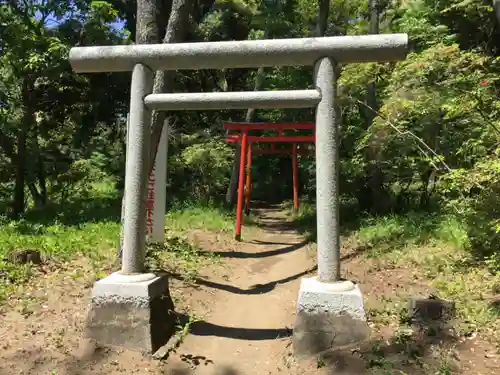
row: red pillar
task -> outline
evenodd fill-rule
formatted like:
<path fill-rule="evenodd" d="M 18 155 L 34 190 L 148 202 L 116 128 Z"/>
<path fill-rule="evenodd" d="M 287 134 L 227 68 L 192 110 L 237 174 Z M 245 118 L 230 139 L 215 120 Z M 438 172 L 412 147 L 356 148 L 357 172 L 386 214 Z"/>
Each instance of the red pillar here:
<path fill-rule="evenodd" d="M 251 173 L 252 151 L 252 146 L 251 142 L 248 146 L 247 156 L 246 173 L 245 194 L 245 214 L 248 216 L 250 213 L 249 205 L 250 201 L 251 191 Z"/>
<path fill-rule="evenodd" d="M 244 188 L 245 168 L 245 164 L 247 149 L 248 134 L 246 130 L 243 130 L 242 133 L 241 142 L 239 174 L 237 203 L 235 239 L 240 242 L 241 238 L 241 230 L 242 218 L 243 202 Z"/>
<path fill-rule="evenodd" d="M 298 174 L 297 153 L 297 146 L 296 144 L 292 144 L 292 164 L 293 186 L 293 205 L 294 211 L 297 211 L 299 208 L 298 180 Z"/>

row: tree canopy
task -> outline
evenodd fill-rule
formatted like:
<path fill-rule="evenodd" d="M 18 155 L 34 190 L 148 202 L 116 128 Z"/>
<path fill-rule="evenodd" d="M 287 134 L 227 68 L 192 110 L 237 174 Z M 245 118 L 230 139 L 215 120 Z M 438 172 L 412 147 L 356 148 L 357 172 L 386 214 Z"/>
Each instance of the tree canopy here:
<path fill-rule="evenodd" d="M 499 79 L 500 75 L 500 30 L 498 2 L 487 0 L 382 0 L 378 1 L 332 0 L 327 4 L 329 16 L 324 25 L 324 35 L 359 35 L 371 33 L 405 32 L 410 35 L 411 49 L 407 59 L 399 63 L 355 64 L 342 67 L 341 90 L 342 121 L 341 178 L 342 200 L 354 203 L 358 212 L 384 213 L 436 208 L 469 221 L 471 242 L 486 256 L 500 256 L 491 249 L 497 249 L 500 175 L 499 147 L 500 123 Z M 319 2 L 308 0 L 146 0 L 78 1 L 44 0 L 7 1 L 0 6 L 0 194 L 4 215 L 20 218 L 28 211 L 66 202 L 85 194 L 88 184 L 112 175 L 118 190 L 123 188 L 126 119 L 130 78 L 128 74 L 75 75 L 68 64 L 68 51 L 72 46 L 164 42 L 239 40 L 266 38 L 302 37 L 317 35 Z M 220 111 L 216 112 L 183 112 L 170 116 L 169 200 L 201 199 L 222 200 L 230 182 L 235 150 L 224 142 L 223 120 L 241 121 L 246 117 L 244 111 Z M 157 73 L 155 90 L 180 92 L 252 90 L 255 86 L 257 71 L 252 69 Z M 253 165 L 257 171 L 254 191 L 257 197 L 272 200 L 291 195 L 290 163 L 284 158 L 260 157 Z M 305 88 L 312 85 L 312 69 L 290 67 L 260 71 L 263 90 Z M 252 121 L 313 121 L 313 110 L 257 110 Z M 314 200 L 314 159 L 303 157 L 301 161 L 301 191 Z M 157 145 L 164 114 L 153 119 L 152 136 Z"/>

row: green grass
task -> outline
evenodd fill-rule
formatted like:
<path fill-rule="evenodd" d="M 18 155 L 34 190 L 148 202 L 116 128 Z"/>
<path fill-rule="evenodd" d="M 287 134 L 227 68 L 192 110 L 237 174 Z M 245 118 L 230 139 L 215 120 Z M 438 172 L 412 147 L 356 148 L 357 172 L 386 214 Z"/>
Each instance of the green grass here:
<path fill-rule="evenodd" d="M 468 247 L 468 239 L 467 234 L 464 228 L 456 218 L 449 216 L 441 216 L 436 214 L 420 213 L 412 213 L 404 216 L 398 215 L 391 215 L 379 217 L 372 217 L 364 218 L 359 221 L 357 229 L 351 233 L 351 237 L 355 237 L 357 241 L 368 247 L 373 248 L 376 253 L 387 251 L 391 252 L 398 249 L 412 246 L 441 244 L 463 250 Z"/>
<path fill-rule="evenodd" d="M 201 230 L 216 233 L 231 233 L 234 229 L 234 214 L 222 207 L 215 204 L 200 205 L 195 202 L 184 202 L 186 203 L 176 205 L 167 213 L 165 221 L 166 233 L 166 240 L 164 245 L 152 245 L 148 247 L 147 258 L 148 266 L 153 269 L 166 269 L 177 274 L 182 273 L 182 278 L 186 281 L 191 281 L 197 275 L 199 270 L 203 267 L 218 261 L 216 257 L 194 246 L 187 238 L 187 233 L 194 230 Z"/>
<path fill-rule="evenodd" d="M 22 220 L 12 221 L 0 217 L 0 304 L 16 291 L 19 285 L 27 283 L 36 273 L 38 267 L 30 264 L 18 265 L 5 260 L 11 252 L 29 249 L 36 249 L 40 251 L 46 264 L 58 264 L 84 258 L 92 264 L 92 270 L 85 271 L 96 274 L 94 278 L 103 276 L 103 270 L 108 269 L 115 260 L 120 227 L 119 219 L 121 198 L 109 182 L 95 185 L 93 190 L 62 205 L 51 205 L 42 211 L 29 211 Z M 215 205 L 204 206 L 192 204 L 178 205 L 169 211 L 166 217 L 166 242 L 162 252 L 163 266 L 167 263 L 178 272 L 194 274 L 208 256 L 191 245 L 186 238 L 186 233 L 194 229 L 225 232 L 233 230 L 234 221 L 233 216 Z"/>
<path fill-rule="evenodd" d="M 83 195 L 63 204 L 51 204 L 41 210 L 33 210 L 28 212 L 23 219 L 16 221 L 10 221 L 4 218 L 0 221 L 0 254 L 2 258 L 12 251 L 26 248 L 38 249 L 47 256 L 67 259 L 79 255 L 91 255 L 103 248 L 108 248 L 115 245 L 119 230 L 120 196 L 112 187 L 112 183 L 97 183 L 92 190 Z"/>
<path fill-rule="evenodd" d="M 94 190 L 83 196 L 79 196 L 63 205 L 52 204 L 39 211 L 32 210 L 28 212 L 22 220 L 10 221 L 3 217 L 0 221 L 0 304 L 16 291 L 18 286 L 27 283 L 36 272 L 38 267 L 30 264 L 18 265 L 5 261 L 10 253 L 30 249 L 39 250 L 45 263 L 61 263 L 70 261 L 77 258 L 83 258 L 89 261 L 93 266 L 92 272 L 96 272 L 113 258 L 116 253 L 116 248 L 119 231 L 119 195 L 111 188 L 112 184 L 98 184 Z"/>
<path fill-rule="evenodd" d="M 198 229 L 202 229 L 210 231 L 218 231 L 229 232 L 234 229 L 234 215 L 226 210 L 214 204 L 205 206 L 201 206 L 194 202 L 187 203 L 181 204 L 175 206 L 167 213 L 166 220 L 166 226 L 170 231 L 177 232 L 184 232 L 188 230 Z"/>
<path fill-rule="evenodd" d="M 421 214 L 423 215 L 393 216 L 363 220 L 360 229 L 349 236 L 351 241 L 368 249 L 364 256 L 377 260 L 377 268 L 389 267 L 405 268 L 409 270 L 408 278 L 416 274 L 423 276 L 429 281 L 429 285 L 436 289 L 441 298 L 452 300 L 456 303 L 458 320 L 456 328 L 460 335 L 477 331 L 488 333 L 494 327 L 496 332 L 500 332 L 499 311 L 491 305 L 488 296 L 494 295 L 495 288 L 500 284 L 500 273 L 495 272 L 485 264 L 474 261 L 469 249 L 469 243 L 466 230 L 461 222 L 453 217 Z"/>
<path fill-rule="evenodd" d="M 361 217 L 354 221 L 344 223 L 341 232 L 343 246 L 352 250 L 359 250 L 370 273 L 398 268 L 406 270 L 408 276 L 404 279 L 409 281 L 414 277 L 423 278 L 432 289 L 437 291 L 438 297 L 455 301 L 457 310 L 456 332 L 461 335 L 477 332 L 486 336 L 500 345 L 500 273 L 499 269 L 500 262 L 496 262 L 494 258 L 480 261 L 474 255 L 468 235 L 468 229 L 463 221 L 456 217 L 437 213 L 412 213 L 404 215 L 390 215 L 378 217 Z M 375 318 L 388 324 L 391 320 L 397 324 L 400 318 L 402 306 L 406 306 L 408 295 L 400 296 L 388 296 L 383 308 L 377 309 Z M 303 204 L 301 210 L 293 216 L 303 233 L 313 233 L 311 226 L 315 225 L 315 209 L 309 205 Z M 493 303 L 491 297 L 496 295 L 498 301 Z"/>
<path fill-rule="evenodd" d="M 99 252 L 104 248 L 108 248 L 116 245 L 117 238 L 119 231 L 119 227 L 118 223 L 107 221 L 95 223 L 88 223 L 75 226 L 60 224 L 55 224 L 48 226 L 44 226 L 41 224 L 32 224 L 25 221 L 18 221 L 0 223 L 0 256 L 3 258 L 12 251 L 24 249 L 38 249 L 48 258 L 56 257 L 60 259 L 68 259 L 77 256 L 92 256 L 93 253 Z"/>

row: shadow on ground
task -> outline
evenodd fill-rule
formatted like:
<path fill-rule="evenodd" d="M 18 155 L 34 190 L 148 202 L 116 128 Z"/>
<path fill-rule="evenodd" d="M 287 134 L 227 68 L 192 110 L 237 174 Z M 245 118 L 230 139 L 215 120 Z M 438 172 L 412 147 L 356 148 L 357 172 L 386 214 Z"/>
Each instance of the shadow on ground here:
<path fill-rule="evenodd" d="M 237 375 L 241 373 L 237 371 L 237 370 L 231 367 L 221 367 L 223 368 L 218 368 L 214 374 L 217 375 Z M 173 369 L 168 371 L 168 374 L 175 375 L 188 375 L 193 373 L 191 370 L 187 369 Z"/>
<path fill-rule="evenodd" d="M 292 329 L 287 327 L 272 329 L 262 329 L 238 327 L 227 327 L 215 324 L 202 320 L 195 321 L 190 323 L 188 315 L 179 314 L 178 317 L 180 325 L 189 325 L 189 333 L 196 336 L 212 336 L 237 339 L 242 340 L 255 341 L 280 339 L 292 336 Z"/>
<path fill-rule="evenodd" d="M 281 248 L 273 250 L 257 252 L 250 252 L 252 253 L 237 251 L 215 251 L 207 252 L 205 253 L 218 256 L 224 258 L 238 258 L 242 259 L 257 258 L 271 257 L 272 256 L 281 255 L 295 251 L 307 245 L 310 241 L 307 239 L 295 244 L 282 244 L 284 245 L 288 245 Z M 264 245 L 277 244 L 275 243 L 253 241 L 252 243 L 260 244 Z"/>
<path fill-rule="evenodd" d="M 201 278 L 194 278 L 195 285 L 196 284 L 225 291 L 236 294 L 247 295 L 263 294 L 272 291 L 276 286 L 287 283 L 314 272 L 317 270 L 317 266 L 315 266 L 303 271 L 299 273 L 289 276 L 285 278 L 269 282 L 265 284 L 258 284 L 254 285 L 249 289 L 244 289 L 234 286 L 220 283 Z M 184 280 L 183 276 L 179 274 L 170 272 L 169 275 L 174 278 L 178 280 Z"/>

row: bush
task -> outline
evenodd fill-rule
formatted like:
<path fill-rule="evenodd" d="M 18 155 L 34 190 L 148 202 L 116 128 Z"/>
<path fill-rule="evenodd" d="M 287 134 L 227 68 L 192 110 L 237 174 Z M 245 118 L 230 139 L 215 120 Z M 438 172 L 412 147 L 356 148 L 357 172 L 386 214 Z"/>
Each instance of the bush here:
<path fill-rule="evenodd" d="M 198 140 L 184 148 L 178 153 L 169 158 L 168 172 L 169 188 L 178 200 L 191 199 L 206 201 L 222 196 L 225 192 L 229 183 L 234 155 L 233 149 L 222 140 L 218 139 L 212 139 L 208 140 Z"/>
<path fill-rule="evenodd" d="M 467 227 L 471 250 L 478 259 L 486 260 L 490 268 L 496 272 L 500 270 L 500 160 L 495 156 L 478 163 L 471 169 L 456 169 L 442 178 L 439 184 L 439 192 L 442 196 L 447 210 L 463 219 L 467 223 Z"/>

